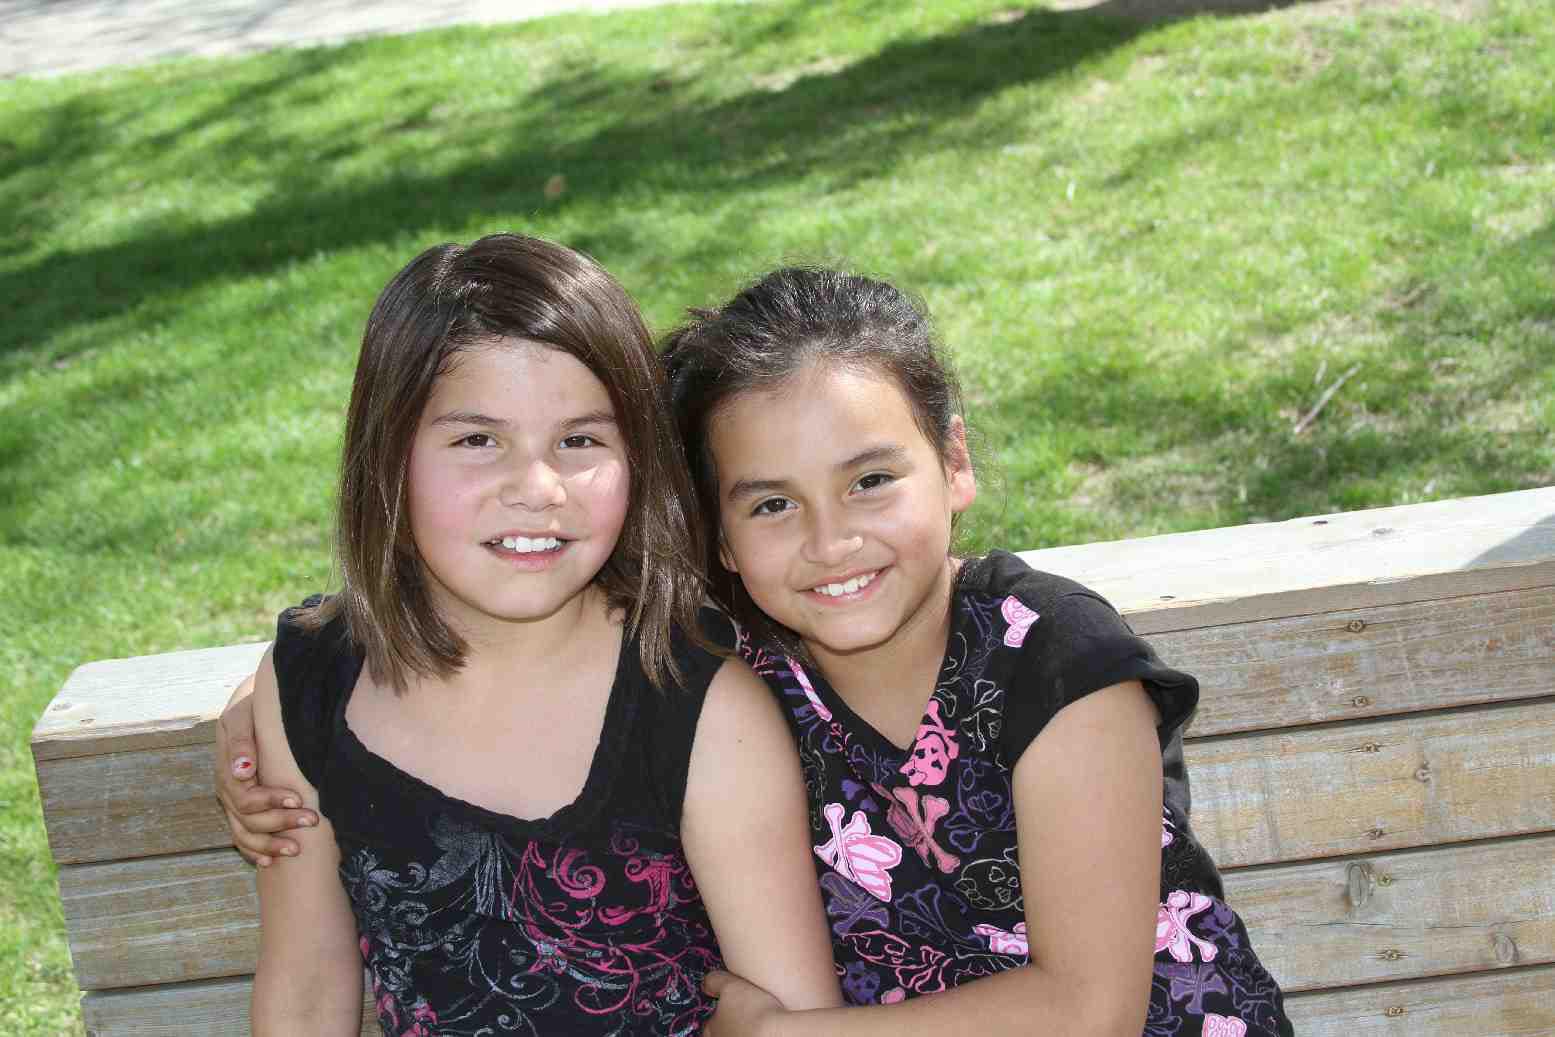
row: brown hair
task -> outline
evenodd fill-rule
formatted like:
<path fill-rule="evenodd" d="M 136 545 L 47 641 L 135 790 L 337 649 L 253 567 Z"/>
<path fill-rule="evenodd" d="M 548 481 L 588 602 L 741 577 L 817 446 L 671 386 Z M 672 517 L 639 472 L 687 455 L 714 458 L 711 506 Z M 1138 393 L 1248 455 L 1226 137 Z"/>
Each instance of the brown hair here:
<path fill-rule="evenodd" d="M 619 540 L 595 580 L 612 608 L 626 612 L 628 634 L 638 636 L 643 669 L 656 686 L 679 677 L 670 646 L 674 626 L 699 643 L 697 614 L 704 592 L 700 566 L 706 551 L 676 430 L 669 417 L 665 382 L 639 311 L 624 289 L 591 258 L 561 245 L 520 235 L 496 233 L 466 246 L 445 243 L 422 252 L 393 278 L 379 296 L 366 324 L 346 419 L 335 545 L 344 588 L 302 617 L 316 628 L 344 613 L 351 640 L 363 649 L 373 677 L 402 690 L 410 673 L 444 677 L 461 667 L 467 645 L 436 611 L 407 519 L 407 466 L 413 440 L 434 381 L 464 349 L 504 338 L 539 343 L 577 358 L 606 388 L 617 416 L 631 473 L 627 519 Z"/>

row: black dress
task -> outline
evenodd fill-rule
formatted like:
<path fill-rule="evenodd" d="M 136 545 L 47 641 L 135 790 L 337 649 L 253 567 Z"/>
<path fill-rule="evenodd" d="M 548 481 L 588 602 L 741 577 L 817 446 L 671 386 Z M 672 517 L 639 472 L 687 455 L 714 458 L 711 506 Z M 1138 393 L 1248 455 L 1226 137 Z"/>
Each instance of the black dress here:
<path fill-rule="evenodd" d="M 289 611 L 281 616 L 273 655 L 287 739 L 304 776 L 318 789 L 321 811 L 333 825 L 341 855 L 340 875 L 350 900 L 380 1024 L 388 1035 L 560 1034 L 673 1035 L 696 1031 L 714 1007 L 699 987 L 705 972 L 722 965 L 711 925 L 686 863 L 679 832 L 691 745 L 707 687 L 721 660 L 678 639 L 673 650 L 685 687 L 656 691 L 642 672 L 636 641 L 623 643 L 601 735 L 585 785 L 577 800 L 541 821 L 513 818 L 449 797 L 371 752 L 349 730 L 344 713 L 364 661 L 338 621 L 314 634 L 300 628 Z"/>
<path fill-rule="evenodd" d="M 913 745 L 901 750 L 851 711 L 819 672 L 769 646 L 741 639 L 740 652 L 777 693 L 798 742 L 810 805 L 816 863 L 844 994 L 854 1004 L 892 1003 L 1026 964 L 1028 955 L 1012 784 L 1012 768 L 1028 745 L 1062 707 L 1094 691 L 1123 681 L 1139 679 L 1163 716 L 1160 737 L 1168 766 L 1161 827 L 1160 901 L 1146 1037 L 1260 1037 L 1291 1034 L 1279 987 L 1252 951 L 1243 923 L 1223 900 L 1216 867 L 1188 829 L 1186 782 L 1179 755 L 1180 730 L 1198 701 L 1195 679 L 1164 665 L 1104 600 L 1071 581 L 1033 571 L 1012 554 L 999 552 L 964 564 L 957 580 L 946 655 Z M 1068 925 L 1086 925 L 1087 904 L 1074 900 Z"/>

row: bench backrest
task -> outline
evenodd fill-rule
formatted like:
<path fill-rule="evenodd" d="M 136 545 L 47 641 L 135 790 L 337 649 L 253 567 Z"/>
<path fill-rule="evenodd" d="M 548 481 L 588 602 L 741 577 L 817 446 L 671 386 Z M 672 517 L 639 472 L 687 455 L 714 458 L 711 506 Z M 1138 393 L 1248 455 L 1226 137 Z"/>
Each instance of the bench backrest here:
<path fill-rule="evenodd" d="M 1027 553 L 1032 565 L 1082 581 L 1109 598 L 1171 663 L 1198 675 L 1205 694 L 1187 745 L 1195 829 L 1226 874 L 1228 896 L 1247 921 L 1259 953 L 1283 984 L 1299 1034 L 1327 1037 L 1555 1034 L 1555 493 L 1555 488 Z M 36 727 L 32 746 L 87 1025 L 93 1035 L 247 1033 L 247 996 L 257 951 L 257 906 L 251 872 L 233 850 L 210 788 L 214 716 L 266 647 L 255 644 L 89 664 L 75 671 Z"/>

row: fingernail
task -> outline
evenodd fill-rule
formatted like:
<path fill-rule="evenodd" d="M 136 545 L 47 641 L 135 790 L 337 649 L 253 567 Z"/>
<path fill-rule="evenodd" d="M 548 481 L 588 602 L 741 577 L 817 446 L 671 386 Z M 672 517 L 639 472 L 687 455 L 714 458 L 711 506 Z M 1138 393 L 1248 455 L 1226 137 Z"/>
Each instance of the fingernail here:
<path fill-rule="evenodd" d="M 286 797 L 283 801 L 283 806 L 290 809 L 294 809 L 300 807 L 300 801 L 295 797 Z"/>
<path fill-rule="evenodd" d="M 269 867 L 272 859 L 266 856 L 262 856 L 257 859 L 257 866 L 263 868 Z"/>
<path fill-rule="evenodd" d="M 289 856 L 295 856 L 297 852 L 296 847 L 287 846 L 282 848 L 280 852 L 284 855 Z"/>
<path fill-rule="evenodd" d="M 316 825 L 317 819 L 311 815 L 304 815 L 299 818 L 299 823 L 303 826 L 308 826 L 310 827 Z"/>
<path fill-rule="evenodd" d="M 248 757 L 241 756 L 234 759 L 232 766 L 233 773 L 239 776 L 245 776 L 254 770 L 254 762 Z"/>

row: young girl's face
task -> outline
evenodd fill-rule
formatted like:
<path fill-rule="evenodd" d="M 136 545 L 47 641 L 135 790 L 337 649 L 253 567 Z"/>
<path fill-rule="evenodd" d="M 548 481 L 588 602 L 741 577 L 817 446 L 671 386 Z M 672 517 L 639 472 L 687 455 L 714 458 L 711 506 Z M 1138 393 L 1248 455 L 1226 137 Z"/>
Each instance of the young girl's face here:
<path fill-rule="evenodd" d="M 434 384 L 415 434 L 408 466 L 409 525 L 439 609 L 450 624 L 467 635 L 495 622 L 543 620 L 556 614 L 590 584 L 610 556 L 625 523 L 630 473 L 606 387 L 576 357 L 538 344 L 502 341 L 467 349 Z"/>
<path fill-rule="evenodd" d="M 976 490 L 960 420 L 956 421 L 947 458 L 923 435 L 898 384 L 885 375 L 833 367 L 813 367 L 772 392 L 751 392 L 734 397 L 713 416 L 708 437 L 718 476 L 722 558 L 726 567 L 737 573 L 756 606 L 796 633 L 824 666 L 826 655 L 867 651 L 919 630 L 941 630 L 953 575 L 948 555 L 952 517 L 972 503 Z"/>

